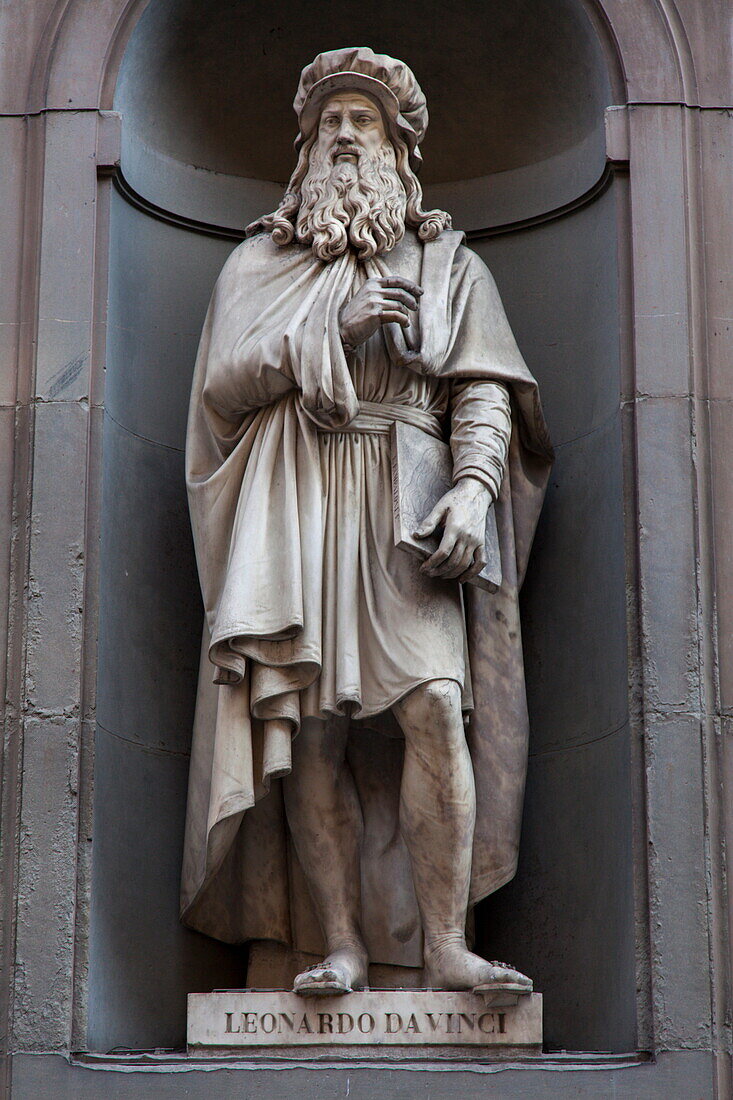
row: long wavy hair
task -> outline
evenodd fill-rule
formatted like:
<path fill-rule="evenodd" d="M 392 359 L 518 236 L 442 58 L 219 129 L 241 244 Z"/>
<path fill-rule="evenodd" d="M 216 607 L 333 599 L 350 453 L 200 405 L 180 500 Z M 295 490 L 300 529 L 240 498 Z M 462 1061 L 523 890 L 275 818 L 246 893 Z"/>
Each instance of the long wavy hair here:
<path fill-rule="evenodd" d="M 403 236 L 405 225 L 414 228 L 422 242 L 434 240 L 452 224 L 450 214 L 441 210 L 424 211 L 422 188 L 409 163 L 408 146 L 399 138 L 388 140 L 375 162 L 360 161 L 358 175 L 352 165 L 333 166 L 328 157 L 318 158 L 312 155 L 318 136 L 314 132 L 302 145 L 296 165 L 281 202 L 275 211 L 259 219 L 247 228 L 248 235 L 261 230 L 269 232 L 275 245 L 284 246 L 296 239 L 302 244 L 310 244 L 317 257 L 327 262 L 342 254 L 351 243 L 362 260 L 389 250 Z"/>

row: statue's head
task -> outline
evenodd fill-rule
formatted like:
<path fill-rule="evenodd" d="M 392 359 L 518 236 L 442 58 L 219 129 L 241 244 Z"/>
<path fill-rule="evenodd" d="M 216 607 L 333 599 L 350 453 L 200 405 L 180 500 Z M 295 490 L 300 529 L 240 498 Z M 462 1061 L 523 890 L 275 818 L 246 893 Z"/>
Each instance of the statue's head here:
<path fill-rule="evenodd" d="M 415 228 L 422 241 L 434 240 L 451 222 L 445 211 L 422 211 L 422 192 L 417 176 L 421 161 L 419 145 L 427 127 L 428 115 L 424 96 L 411 70 L 403 63 L 385 55 L 376 55 L 365 46 L 322 53 L 303 70 L 294 104 L 301 128 L 296 143 L 298 162 L 279 208 L 250 228 L 266 228 L 277 245 L 288 245 L 294 240 L 311 247 L 316 257 L 328 263 L 352 247 L 363 260 L 388 251 L 403 237 L 406 225 Z"/>

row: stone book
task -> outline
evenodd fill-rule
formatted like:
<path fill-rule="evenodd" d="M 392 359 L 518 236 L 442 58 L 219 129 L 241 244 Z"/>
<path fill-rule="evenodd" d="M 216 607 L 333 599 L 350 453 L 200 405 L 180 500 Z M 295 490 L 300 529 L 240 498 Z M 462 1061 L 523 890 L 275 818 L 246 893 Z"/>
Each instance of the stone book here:
<path fill-rule="evenodd" d="M 452 486 L 452 457 L 449 445 L 412 425 L 397 421 L 391 427 L 392 479 L 394 531 L 395 544 L 400 548 L 426 559 L 438 548 L 442 535 L 441 527 L 424 539 L 416 538 L 414 532 L 441 497 Z M 499 588 L 502 579 L 500 553 L 494 507 L 492 503 L 487 514 L 485 544 L 487 565 L 468 582 L 493 592 Z"/>

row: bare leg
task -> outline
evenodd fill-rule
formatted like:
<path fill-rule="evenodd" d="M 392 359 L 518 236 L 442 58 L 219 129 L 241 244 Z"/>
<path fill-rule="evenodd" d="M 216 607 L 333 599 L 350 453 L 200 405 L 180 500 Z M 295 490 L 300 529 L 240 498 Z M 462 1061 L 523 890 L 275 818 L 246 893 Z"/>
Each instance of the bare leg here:
<path fill-rule="evenodd" d="M 345 758 L 348 727 L 345 722 L 306 720 L 293 745 L 292 773 L 283 783 L 286 813 L 291 835 L 311 892 L 326 943 L 327 957 L 320 966 L 303 972 L 295 980 L 294 991 L 307 995 L 345 993 L 365 986 L 368 976 L 368 959 L 360 928 L 360 853 L 362 817 L 352 775 Z"/>
<path fill-rule="evenodd" d="M 464 731 L 459 687 L 454 681 L 444 680 L 423 684 L 393 707 L 405 736 L 405 758 L 402 782 L 400 813 L 401 827 L 410 856 L 417 898 L 423 924 L 426 981 L 438 989 L 468 989 L 506 982 L 532 987 L 531 981 L 510 967 L 488 962 L 468 950 L 465 939 L 465 924 L 470 882 L 475 814 L 475 792 L 473 771 Z"/>

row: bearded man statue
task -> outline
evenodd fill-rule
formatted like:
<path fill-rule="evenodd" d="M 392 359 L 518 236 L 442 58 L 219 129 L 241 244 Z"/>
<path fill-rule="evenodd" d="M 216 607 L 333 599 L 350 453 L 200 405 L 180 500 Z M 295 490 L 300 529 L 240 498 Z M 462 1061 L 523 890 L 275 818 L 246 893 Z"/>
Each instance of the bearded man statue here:
<path fill-rule="evenodd" d="M 505 964 L 488 962 L 468 949 L 465 927 L 472 905 L 511 879 L 516 867 L 526 766 L 528 727 L 517 598 L 550 470 L 551 449 L 535 382 L 521 358 L 490 274 L 441 210 L 424 211 L 417 174 L 428 115 L 423 93 L 407 65 L 362 47 L 322 53 L 303 71 L 294 105 L 300 124 L 297 165 L 279 208 L 254 224 L 221 271 L 206 319 L 193 383 L 187 446 L 187 482 L 206 619 L 190 774 L 181 917 L 190 927 L 227 942 L 274 941 L 300 963 L 293 990 L 307 995 L 349 993 L 398 967 L 396 983 L 450 990 L 532 989 L 531 980 Z M 451 442 L 453 485 L 424 519 L 418 537 L 442 530 L 439 547 L 424 561 L 394 544 L 390 430 L 396 420 Z M 487 510 L 495 506 L 503 579 L 497 592 L 466 583 L 483 568 Z"/>

